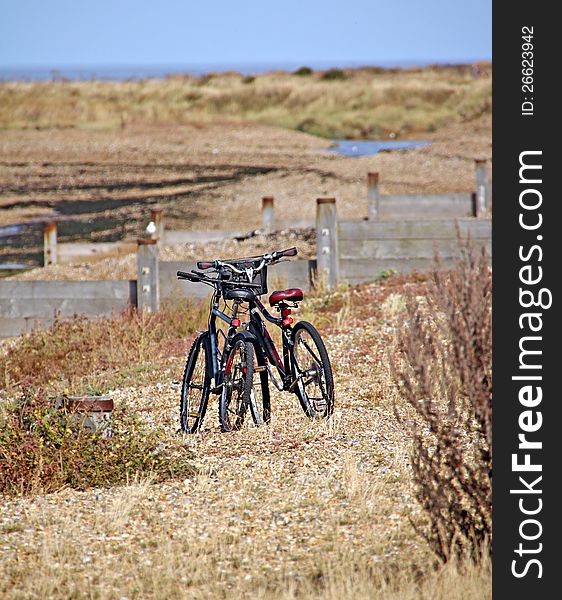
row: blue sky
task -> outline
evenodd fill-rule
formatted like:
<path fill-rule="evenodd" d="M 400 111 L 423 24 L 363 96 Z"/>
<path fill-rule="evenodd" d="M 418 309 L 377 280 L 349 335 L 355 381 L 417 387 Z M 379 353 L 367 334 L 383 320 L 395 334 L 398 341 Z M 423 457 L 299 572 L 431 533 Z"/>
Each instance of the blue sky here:
<path fill-rule="evenodd" d="M 409 60 L 456 61 L 491 58 L 491 0 L 299 0 L 268 1 L 246 0 L 212 0 L 194 2 L 187 0 L 3 0 L 0 10 L 0 67 L 76 65 L 135 65 L 162 64 L 311 62 L 326 61 L 341 62 L 362 61 L 369 63 Z"/>

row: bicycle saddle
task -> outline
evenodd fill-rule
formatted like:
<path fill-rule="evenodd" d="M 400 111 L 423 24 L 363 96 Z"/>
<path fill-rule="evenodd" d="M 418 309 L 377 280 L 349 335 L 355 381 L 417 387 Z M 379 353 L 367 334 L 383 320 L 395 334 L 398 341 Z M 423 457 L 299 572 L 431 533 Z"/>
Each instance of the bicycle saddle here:
<path fill-rule="evenodd" d="M 302 290 L 298 288 L 290 288 L 290 289 L 278 291 L 275 291 L 270 295 L 269 300 L 270 305 L 273 306 L 285 300 L 296 302 L 302 301 L 304 296 Z"/>
<path fill-rule="evenodd" d="M 225 300 L 232 300 L 237 299 L 245 301 L 249 301 L 254 299 L 256 295 L 255 292 L 249 289 L 236 288 L 232 288 L 224 291 L 224 296 Z"/>

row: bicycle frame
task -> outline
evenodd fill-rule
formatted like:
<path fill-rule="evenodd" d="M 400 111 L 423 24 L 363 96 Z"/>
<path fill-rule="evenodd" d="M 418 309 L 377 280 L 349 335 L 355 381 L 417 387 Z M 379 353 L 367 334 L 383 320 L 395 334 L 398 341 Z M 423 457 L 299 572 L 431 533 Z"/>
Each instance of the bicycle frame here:
<path fill-rule="evenodd" d="M 290 361 L 290 350 L 292 346 L 292 342 L 290 334 L 291 330 L 290 325 L 286 326 L 283 325 L 283 319 L 272 315 L 265 307 L 258 297 L 250 302 L 250 316 L 249 331 L 256 337 L 261 347 L 265 349 L 267 359 L 270 365 L 275 365 L 283 385 L 279 385 L 270 370 L 271 379 L 279 390 L 289 390 L 293 383 Z M 266 320 L 276 325 L 281 329 L 283 347 L 281 358 L 274 342 L 261 317 L 260 313 L 264 316 Z"/>
<path fill-rule="evenodd" d="M 282 319 L 271 314 L 264 305 L 258 296 L 248 301 L 249 307 L 250 319 L 247 330 L 264 350 L 269 365 L 274 365 L 283 384 L 278 383 L 272 373 L 269 371 L 274 385 L 281 390 L 288 390 L 293 383 L 291 374 L 290 357 L 290 349 L 292 345 L 290 334 L 291 328 L 283 326 Z M 212 364 L 212 374 L 215 384 L 213 392 L 218 393 L 224 382 L 224 370 L 222 366 L 222 357 L 226 356 L 230 348 L 230 341 L 238 331 L 232 322 L 236 320 L 240 302 L 235 301 L 231 317 L 218 309 L 221 293 L 216 289 L 213 296 L 208 328 L 210 336 Z M 283 345 L 282 357 L 280 356 L 276 346 L 260 314 L 268 321 L 281 328 Z M 217 318 L 219 318 L 230 326 L 225 336 L 225 345 L 220 360 L 219 356 Z"/>
<path fill-rule="evenodd" d="M 211 391 L 218 393 L 223 383 L 224 376 L 224 372 L 219 363 L 218 332 L 216 319 L 219 318 L 228 324 L 229 328 L 225 337 L 225 345 L 221 357 L 221 362 L 230 349 L 230 341 L 238 331 L 232 322 L 236 319 L 239 303 L 235 302 L 232 316 L 229 316 L 219 310 L 218 306 L 221 295 L 220 289 L 215 288 L 212 300 L 212 305 L 209 320 L 208 328 L 210 340 L 211 350 L 212 376 L 216 385 Z"/>

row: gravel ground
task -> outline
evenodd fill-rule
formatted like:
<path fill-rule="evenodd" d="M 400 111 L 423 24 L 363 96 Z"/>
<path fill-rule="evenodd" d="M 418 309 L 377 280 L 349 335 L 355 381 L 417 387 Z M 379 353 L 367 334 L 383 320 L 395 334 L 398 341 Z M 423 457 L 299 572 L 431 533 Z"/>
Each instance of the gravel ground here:
<path fill-rule="evenodd" d="M 258 429 L 249 424 L 234 434 L 219 433 L 216 402 L 210 403 L 203 432 L 188 439 L 199 474 L 193 479 L 156 485 L 146 481 L 133 481 L 129 486 L 41 495 L 32 498 L 2 499 L 0 518 L 0 595 L 7 598 L 60 597 L 75 587 L 75 597 L 81 597 L 86 589 L 91 598 L 229 597 L 264 597 L 272 597 L 262 590 L 285 588 L 288 583 L 311 577 L 344 555 L 374 565 L 426 557 L 427 550 L 406 519 L 420 513 L 412 498 L 408 462 L 409 440 L 392 415 L 394 392 L 384 358 L 392 339 L 397 311 L 396 295 L 384 302 L 392 289 L 374 285 L 354 290 L 343 305 L 335 325 L 324 331 L 335 373 L 337 410 L 329 422 L 307 420 L 293 395 L 273 393 L 274 416 L 271 425 Z M 177 411 L 181 365 L 180 360 L 155 375 L 153 384 L 111 391 L 111 397 L 141 414 L 147 428 L 155 427 L 170 436 L 178 435 Z M 366 313 L 362 329 L 346 324 L 351 305 Z M 170 572 L 168 561 L 178 561 L 178 555 L 186 560 L 183 573 Z M 45 578 L 38 582 L 24 567 L 45 571 Z"/>
<path fill-rule="evenodd" d="M 164 208 L 169 227 L 177 229 L 254 229 L 260 226 L 261 196 L 275 196 L 278 218 L 286 220 L 314 218 L 316 197 L 332 196 L 337 198 L 339 216 L 355 218 L 367 215 L 366 192 L 366 174 L 370 171 L 380 171 L 383 193 L 431 193 L 474 190 L 474 158 L 491 158 L 491 118 L 484 117 L 471 122 L 442 129 L 424 137 L 433 143 L 425 147 L 404 151 L 381 152 L 373 156 L 348 158 L 324 151 L 331 142 L 307 134 L 257 124 L 232 122 L 192 126 L 128 129 L 118 132 L 70 130 L 60 131 L 5 131 L 0 134 L 0 206 L 5 207 L 0 216 L 0 226 L 33 218 L 45 219 L 47 209 L 71 215 L 65 203 L 81 201 L 83 220 L 103 217 L 115 220 L 126 238 L 132 239 L 142 231 L 149 207 L 157 203 Z M 104 233 L 96 229 L 95 237 Z"/>

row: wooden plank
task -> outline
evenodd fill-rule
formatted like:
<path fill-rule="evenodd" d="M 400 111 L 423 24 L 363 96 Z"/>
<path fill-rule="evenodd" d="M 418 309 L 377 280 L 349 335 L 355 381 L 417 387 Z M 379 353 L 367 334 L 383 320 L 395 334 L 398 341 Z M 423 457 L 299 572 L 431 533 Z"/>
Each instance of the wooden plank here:
<path fill-rule="evenodd" d="M 404 238 L 399 240 L 390 239 L 374 240 L 348 240 L 340 241 L 340 259 L 365 258 L 375 258 L 379 259 L 392 258 L 433 258 L 437 249 L 441 256 L 455 256 L 459 254 L 459 248 L 457 239 L 449 239 L 433 240 Z M 488 251 L 491 251 L 491 240 L 478 239 L 473 241 L 477 247 L 486 246 Z"/>
<path fill-rule="evenodd" d="M 341 276 L 342 280 L 348 281 L 351 285 L 375 280 L 385 273 L 391 270 L 397 272 L 406 274 L 414 271 L 430 271 L 434 266 L 434 260 L 429 258 L 417 258 L 413 259 L 344 259 L 340 260 Z M 448 269 L 452 268 L 456 262 L 452 259 L 448 258 L 444 258 L 442 262 L 443 268 Z"/>
<path fill-rule="evenodd" d="M 177 297 L 207 298 L 212 291 L 210 287 L 204 284 L 178 280 L 176 274 L 178 270 L 184 271 L 188 272 L 193 269 L 197 269 L 196 262 L 192 261 L 159 261 L 160 293 L 162 298 Z"/>
<path fill-rule="evenodd" d="M 461 234 L 464 238 L 469 231 L 472 239 L 486 239 L 491 238 L 491 219 L 462 219 L 454 220 L 448 219 L 446 220 L 416 221 L 358 221 L 338 221 L 338 233 L 340 242 L 345 240 L 388 239 L 401 239 L 405 238 L 434 240 L 443 239 L 456 239 L 456 233 L 455 222 L 458 222 Z"/>
<path fill-rule="evenodd" d="M 312 273 L 316 270 L 316 261 L 312 260 L 297 260 L 293 261 L 283 262 L 269 268 L 268 273 L 268 287 L 270 292 L 276 290 L 297 287 L 307 291 L 311 288 Z"/>
<path fill-rule="evenodd" d="M 47 319 L 19 318 L 1 317 L 0 315 L 0 338 L 14 337 L 31 331 L 36 326 L 46 327 L 52 324 L 53 318 Z"/>
<path fill-rule="evenodd" d="M 422 205 L 425 207 L 444 205 L 461 205 L 467 203 L 470 205 L 471 199 L 471 192 L 452 192 L 454 193 L 434 194 L 414 194 L 408 195 L 404 194 L 386 195 L 381 195 L 381 202 L 389 205 L 394 204 L 409 204 Z"/>
<path fill-rule="evenodd" d="M 64 317 L 71 317 L 76 314 L 90 316 L 110 316 L 126 309 L 129 305 L 128 299 L 101 298 L 84 300 L 83 298 L 75 297 L 73 298 L 30 298 L 23 300 L 17 298 L 7 299 L 0 299 L 0 316 L 12 318 L 52 318 L 57 313 Z"/>
<path fill-rule="evenodd" d="M 12 281 L 0 281 L 0 298 L 16 298 L 20 299 L 31 298 L 45 299 L 78 298 L 83 300 L 104 299 L 110 298 L 128 300 L 133 298 L 136 292 L 136 284 L 135 280 L 125 281 Z"/>
<path fill-rule="evenodd" d="M 380 217 L 385 219 L 394 218 L 404 218 L 408 219 L 423 218 L 467 217 L 471 216 L 471 193 L 450 193 L 448 194 L 424 195 L 389 195 L 381 197 L 380 208 Z"/>

